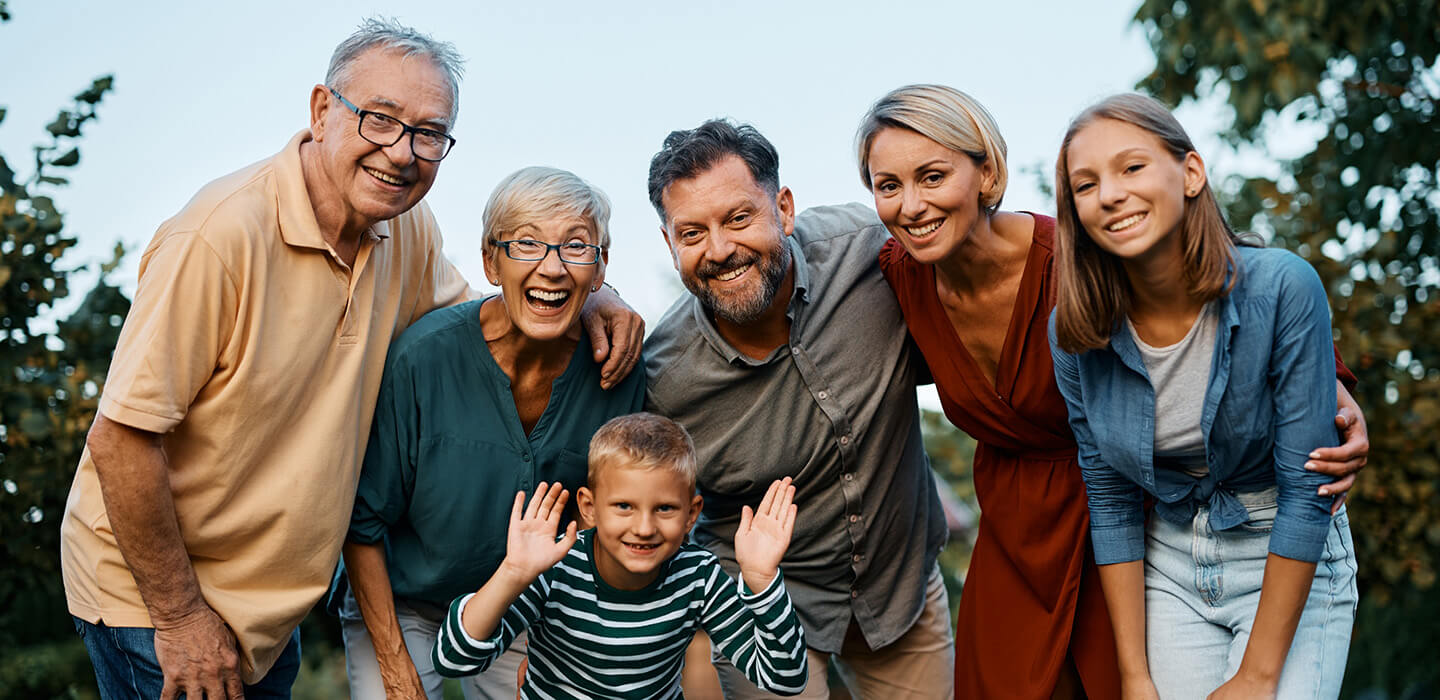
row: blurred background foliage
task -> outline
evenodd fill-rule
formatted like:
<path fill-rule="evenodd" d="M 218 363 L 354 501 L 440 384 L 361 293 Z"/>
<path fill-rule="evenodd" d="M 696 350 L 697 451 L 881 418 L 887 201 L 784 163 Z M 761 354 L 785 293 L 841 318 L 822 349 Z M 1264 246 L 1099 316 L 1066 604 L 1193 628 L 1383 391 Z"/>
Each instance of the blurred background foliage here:
<path fill-rule="evenodd" d="M 1440 11 L 1435 0 L 1219 0 L 1191 5 L 1181 0 L 1144 0 L 1134 18 L 1154 47 L 1156 68 L 1138 87 L 1176 106 L 1188 100 L 1222 100 L 1234 114 L 1222 137 L 1237 149 L 1262 155 L 1273 168 L 1261 176 L 1231 176 L 1219 187 L 1237 228 L 1258 231 L 1309 259 L 1329 284 L 1337 343 L 1361 381 L 1357 398 L 1365 410 L 1372 443 L 1370 463 L 1349 503 L 1361 561 L 1362 599 L 1344 696 L 1369 699 L 1433 697 L 1440 688 L 1440 587 L 1434 586 L 1440 540 L 1440 392 L 1440 264 L 1439 122 L 1434 114 L 1440 94 Z M 73 312 L 57 320 L 54 306 L 72 294 L 64 254 L 76 242 L 52 196 L 80 162 L 79 137 L 114 82 L 106 75 L 85 86 L 46 127 L 24 177 L 0 154 L 0 490 L 0 666 L 0 698 L 95 698 L 93 672 L 67 619 L 58 560 L 58 522 L 128 302 L 106 276 L 124 251 L 118 249 Z M 952 511 L 973 516 L 977 509 L 969 470 L 975 444 L 938 414 L 926 412 L 924 438 Z M 303 623 L 305 663 L 293 694 L 299 700 L 345 696 L 344 663 L 336 621 L 317 612 Z M 941 562 L 953 606 L 958 603 L 974 533 L 959 526 Z M 1296 134 L 1313 134 L 1314 146 L 1299 156 L 1273 157 L 1268 146 L 1280 133 L 1292 141 Z M 0 0 L 0 23 L 11 19 L 6 1 Z"/>

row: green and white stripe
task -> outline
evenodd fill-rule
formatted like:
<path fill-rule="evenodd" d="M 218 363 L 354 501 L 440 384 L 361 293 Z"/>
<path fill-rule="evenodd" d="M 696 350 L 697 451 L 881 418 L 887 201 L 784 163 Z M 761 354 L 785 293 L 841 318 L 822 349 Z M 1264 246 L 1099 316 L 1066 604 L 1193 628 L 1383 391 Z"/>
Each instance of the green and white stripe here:
<path fill-rule="evenodd" d="M 484 641 L 471 638 L 461 626 L 461 612 L 471 596 L 455 599 L 440 630 L 433 656 L 434 667 L 444 676 L 461 676 L 482 672 L 505 651 L 521 630 L 530 629 L 529 662 L 522 698 L 679 698 L 683 655 L 698 625 L 704 629 L 718 649 L 759 688 L 784 695 L 799 694 L 807 682 L 806 651 L 803 633 L 780 575 L 763 591 L 754 594 L 726 574 L 711 552 L 689 543 L 667 562 L 655 583 L 640 591 L 622 591 L 609 586 L 595 574 L 592 562 L 593 531 L 586 530 L 565 558 L 536 580 L 508 609 L 495 636 Z"/>

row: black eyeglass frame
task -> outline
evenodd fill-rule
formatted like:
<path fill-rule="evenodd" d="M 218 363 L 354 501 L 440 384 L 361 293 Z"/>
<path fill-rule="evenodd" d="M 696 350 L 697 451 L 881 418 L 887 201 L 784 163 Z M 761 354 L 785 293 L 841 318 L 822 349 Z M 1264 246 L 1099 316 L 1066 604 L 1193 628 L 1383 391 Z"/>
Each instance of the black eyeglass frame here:
<path fill-rule="evenodd" d="M 393 146 L 409 134 L 411 151 L 417 159 L 429 162 L 439 162 L 445 158 L 457 143 L 456 139 L 448 134 L 432 129 L 412 126 L 392 116 L 371 110 L 362 110 L 345 98 L 335 89 L 327 86 L 330 93 L 340 101 L 343 105 L 357 116 L 357 133 L 368 142 L 383 147 Z M 387 144 L 377 141 L 365 135 L 363 131 L 363 126 L 366 117 L 372 115 L 400 124 L 402 130 L 395 140 Z M 430 158 L 422 156 L 415 151 L 414 136 L 420 132 L 441 137 L 447 140 L 447 146 L 439 158 Z"/>
<path fill-rule="evenodd" d="M 569 265 L 596 265 L 601 259 L 604 249 L 597 245 L 574 242 L 559 244 L 548 243 L 531 239 L 494 240 L 494 245 L 503 249 L 508 258 L 522 262 L 536 262 L 543 261 L 553 250 L 562 263 Z M 578 245 L 594 250 L 594 259 L 588 262 L 584 262 L 567 260 L 561 253 L 561 248 Z M 521 242 L 546 246 L 545 252 L 538 257 L 531 258 L 517 257 L 511 250 L 510 245 Z"/>

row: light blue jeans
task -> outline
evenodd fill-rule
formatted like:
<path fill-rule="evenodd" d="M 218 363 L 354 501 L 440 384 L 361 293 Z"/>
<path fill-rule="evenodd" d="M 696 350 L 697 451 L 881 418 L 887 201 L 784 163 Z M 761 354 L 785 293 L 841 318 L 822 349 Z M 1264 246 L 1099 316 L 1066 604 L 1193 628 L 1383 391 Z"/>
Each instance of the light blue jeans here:
<path fill-rule="evenodd" d="M 1179 526 L 1153 514 L 1147 527 L 1145 586 L 1147 654 L 1151 675 L 1161 698 L 1204 698 L 1238 671 L 1254 623 L 1268 551 L 1269 533 L 1276 513 L 1274 488 L 1259 492 L 1236 495 L 1250 512 L 1250 520 L 1239 528 L 1218 532 L 1211 529 L 1208 508 L 1202 506 L 1188 526 Z M 1356 557 L 1345 509 L 1332 518 L 1330 531 L 1279 682 L 1277 698 L 1335 698 L 1339 696 L 1357 604 Z"/>

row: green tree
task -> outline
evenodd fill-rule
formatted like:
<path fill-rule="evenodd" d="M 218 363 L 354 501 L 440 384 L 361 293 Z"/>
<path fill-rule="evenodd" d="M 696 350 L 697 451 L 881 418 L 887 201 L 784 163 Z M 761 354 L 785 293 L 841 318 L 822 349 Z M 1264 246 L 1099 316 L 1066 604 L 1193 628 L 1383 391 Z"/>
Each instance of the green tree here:
<path fill-rule="evenodd" d="M 1435 114 L 1440 97 L 1440 2 L 1433 0 L 1216 0 L 1211 2 L 1145 0 L 1135 15 L 1156 55 L 1156 67 L 1138 86 L 1173 105 L 1192 98 L 1223 98 L 1233 111 L 1233 122 L 1221 135 L 1235 146 L 1264 152 L 1276 136 L 1315 135 L 1315 147 L 1300 157 L 1279 159 L 1274 177 L 1233 177 L 1221 190 L 1237 228 L 1258 231 L 1307 258 L 1328 283 L 1337 343 L 1360 381 L 1357 399 L 1365 410 L 1371 442 L 1370 464 L 1349 502 L 1361 570 L 1362 597 L 1347 691 L 1369 688 L 1398 693 L 1434 692 L 1440 676 L 1436 663 L 1437 560 L 1440 544 L 1440 344 L 1440 218 L 1440 121 Z"/>
<path fill-rule="evenodd" d="M 22 181 L 6 159 L 0 156 L 0 328 L 0 557 L 5 563 L 0 579 L 0 647 L 9 650 L 0 659 L 0 697 L 75 696 L 77 684 L 89 685 L 88 663 L 68 620 L 59 567 L 59 522 L 73 474 L 98 402 L 100 387 L 128 302 L 121 292 L 104 280 L 114 261 L 102 268 L 100 280 L 71 315 L 55 323 L 53 306 L 71 292 L 67 280 L 75 270 L 64 268 L 60 259 L 77 241 L 63 232 L 63 216 L 48 193 L 68 182 L 59 173 L 78 164 L 81 156 L 75 144 L 84 125 L 94 119 L 96 106 L 113 85 L 111 76 L 96 79 L 47 125 L 48 143 L 34 148 L 33 173 Z M 5 3 L 0 2 L 0 22 L 10 18 Z"/>

